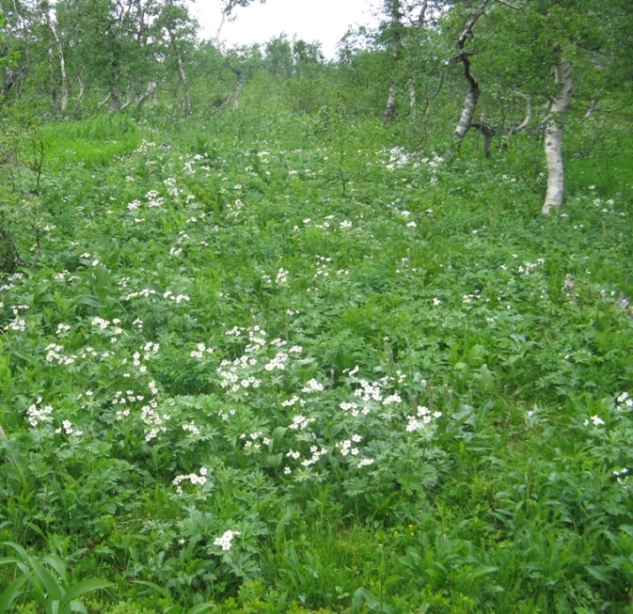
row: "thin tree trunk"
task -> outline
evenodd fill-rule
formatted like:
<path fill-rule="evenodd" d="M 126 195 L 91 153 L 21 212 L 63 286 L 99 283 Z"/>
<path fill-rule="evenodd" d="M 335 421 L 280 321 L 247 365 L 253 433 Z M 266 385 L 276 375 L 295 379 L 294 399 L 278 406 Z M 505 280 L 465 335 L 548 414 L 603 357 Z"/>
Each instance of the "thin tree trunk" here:
<path fill-rule="evenodd" d="M 383 124 L 389 124 L 393 120 L 395 113 L 397 89 L 397 82 L 395 74 L 398 69 L 398 65 L 402 54 L 401 20 L 402 16 L 400 0 L 390 0 L 386 3 L 390 14 L 392 31 L 390 44 L 393 63 L 392 68 L 393 73 L 390 79 L 387 102 L 383 116 Z"/>
<path fill-rule="evenodd" d="M 51 99 L 54 113 L 57 109 L 58 98 L 57 91 L 57 87 L 54 68 L 53 67 L 54 63 L 53 58 L 54 53 L 52 47 L 48 49 L 49 61 L 49 75 L 51 83 Z"/>
<path fill-rule="evenodd" d="M 136 103 L 140 108 L 144 103 L 150 96 L 155 97 L 156 95 L 156 83 L 152 81 L 149 81 L 144 92 L 136 96 Z"/>
<path fill-rule="evenodd" d="M 396 95 L 397 90 L 396 85 L 396 81 L 393 76 L 390 80 L 387 103 L 383 117 L 383 123 L 388 124 L 392 121 L 395 113 Z"/>
<path fill-rule="evenodd" d="M 484 153 L 486 158 L 491 158 L 491 144 L 496 132 L 492 126 L 488 124 L 482 119 L 480 122 L 472 122 L 471 127 L 478 129 L 484 137 Z"/>
<path fill-rule="evenodd" d="M 181 54 L 174 35 L 170 29 L 169 32 L 170 42 L 176 58 L 176 65 L 179 78 L 183 91 L 183 100 L 182 111 L 185 116 L 190 115 L 191 106 L 187 79 Z"/>
<path fill-rule="evenodd" d="M 572 87 L 571 64 L 559 57 L 555 69 L 555 80 L 558 87 L 558 96 L 552 101 L 549 115 L 545 122 L 545 152 L 548 176 L 547 192 L 542 210 L 542 214 L 549 214 L 553 209 L 557 209 L 563 204 L 565 197 L 564 168 L 562 147 L 563 128 L 562 123 L 564 115 L 571 103 Z M 557 55 L 561 52 L 555 51 Z"/>
<path fill-rule="evenodd" d="M 465 98 L 460 117 L 453 136 L 456 150 L 460 148 L 462 141 L 472 124 L 472 120 L 481 91 L 477 80 L 470 70 L 470 54 L 464 51 L 464 48 L 467 40 L 472 37 L 472 31 L 477 21 L 483 14 L 486 7 L 492 0 L 482 0 L 479 6 L 473 14 L 469 18 L 456 44 L 458 55 L 455 59 L 462 62 L 464 69 L 464 75 L 468 82 L 469 88 Z"/>
<path fill-rule="evenodd" d="M 133 98 L 131 94 L 131 89 L 129 85 L 128 86 L 126 90 L 126 101 L 120 106 L 119 111 L 121 111 L 125 110 L 130 107 L 133 101 Z"/>
<path fill-rule="evenodd" d="M 520 124 L 513 126 L 507 130 L 500 145 L 500 150 L 504 151 L 507 149 L 510 138 L 527 127 L 531 119 L 532 113 L 532 109 L 530 100 L 527 95 L 523 95 L 526 101 L 526 115 L 524 119 Z"/>
<path fill-rule="evenodd" d="M 243 86 L 243 78 L 242 71 L 238 69 L 234 68 L 233 71 L 236 76 L 236 83 L 234 95 L 233 100 L 233 107 L 235 110 L 239 109 L 241 99 L 241 95 Z"/>
<path fill-rule="evenodd" d="M 467 53 L 462 53 L 460 58 L 464 66 L 464 75 L 470 85 L 464 101 L 461 114 L 453 136 L 456 150 L 458 151 L 465 136 L 472 125 L 472 119 L 474 115 L 478 99 L 481 93 L 477 79 L 470 73 L 470 63 Z"/>
<path fill-rule="evenodd" d="M 110 97 L 110 101 L 109 112 L 114 113 L 120 110 L 122 105 L 118 88 L 116 82 L 111 83 Z"/>
<path fill-rule="evenodd" d="M 110 99 L 112 95 L 111 93 L 112 92 L 108 93 L 104 100 L 97 104 L 97 110 L 100 110 Z"/>
<path fill-rule="evenodd" d="M 83 70 L 77 74 L 77 79 L 79 87 L 79 90 L 77 98 L 77 102 L 80 103 L 82 102 L 85 92 L 85 74 Z"/>
<path fill-rule="evenodd" d="M 46 18 L 47 24 L 55 40 L 55 43 L 59 59 L 61 79 L 61 97 L 60 110 L 62 114 L 66 114 L 68 103 L 68 80 L 64 53 L 62 44 L 54 25 L 50 17 L 50 13 L 46 9 Z"/>
<path fill-rule="evenodd" d="M 595 109 L 597 105 L 597 99 L 592 99 L 588 108 L 585 114 L 585 119 L 589 119 L 593 116 Z"/>

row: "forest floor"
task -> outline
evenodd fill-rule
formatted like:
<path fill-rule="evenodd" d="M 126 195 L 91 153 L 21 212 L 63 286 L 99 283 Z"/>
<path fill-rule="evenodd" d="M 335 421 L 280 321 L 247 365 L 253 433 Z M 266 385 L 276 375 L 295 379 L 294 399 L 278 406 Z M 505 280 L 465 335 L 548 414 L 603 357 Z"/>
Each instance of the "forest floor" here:
<path fill-rule="evenodd" d="M 245 113 L 156 127 L 122 116 L 46 125 L 20 138 L 21 161 L 3 165 L 1 229 L 5 237 L 0 285 L 0 521 L 0 612 L 65 612 L 77 598 L 89 611 L 114 614 L 157 612 L 516 612 L 629 612 L 633 574 L 633 308 L 633 174 L 617 135 L 592 157 L 569 158 L 569 202 L 547 218 L 539 213 L 545 180 L 529 146 L 491 162 L 468 150 L 449 161 L 434 151 L 408 152 L 372 122 L 330 124 L 320 118 L 279 114 L 267 120 Z"/>

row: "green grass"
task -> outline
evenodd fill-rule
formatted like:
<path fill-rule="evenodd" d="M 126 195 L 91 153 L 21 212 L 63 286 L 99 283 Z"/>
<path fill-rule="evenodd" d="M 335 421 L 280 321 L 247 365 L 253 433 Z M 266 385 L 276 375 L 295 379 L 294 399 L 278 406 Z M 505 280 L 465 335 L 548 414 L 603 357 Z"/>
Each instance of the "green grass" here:
<path fill-rule="evenodd" d="M 569 162 L 570 199 L 559 214 L 541 217 L 542 168 L 535 161 L 540 145 L 522 134 L 505 157 L 489 161 L 464 153 L 447 163 L 429 151 L 405 152 L 374 122 L 320 114 L 302 116 L 259 109 L 151 127 L 125 115 L 46 125 L 40 131 L 47 152 L 38 188 L 34 168 L 5 168 L 3 221 L 20 259 L 3 261 L 0 319 L 0 422 L 7 437 L 0 440 L 0 542 L 17 542 L 36 565 L 63 566 L 65 583 L 99 577 L 116 585 L 82 600 L 89 611 L 114 613 L 180 612 L 207 602 L 211 612 L 626 612 L 633 579 L 631 409 L 622 393 L 633 392 L 633 314 L 621 298 L 633 296 L 630 143 L 614 126 L 595 135 L 601 146 Z M 0 586 L 7 586 L 28 569 L 9 564 L 0 567 Z M 25 612 L 38 611 L 25 589 L 12 603 Z"/>

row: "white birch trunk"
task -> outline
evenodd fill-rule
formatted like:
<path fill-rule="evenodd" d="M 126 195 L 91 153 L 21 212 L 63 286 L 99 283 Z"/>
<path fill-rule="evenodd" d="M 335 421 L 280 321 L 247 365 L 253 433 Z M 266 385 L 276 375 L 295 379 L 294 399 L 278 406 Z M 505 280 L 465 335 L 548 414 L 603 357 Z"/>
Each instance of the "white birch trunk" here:
<path fill-rule="evenodd" d="M 55 40 L 55 46 L 56 44 L 59 59 L 61 78 L 61 97 L 60 110 L 62 114 L 66 114 L 68 103 L 68 80 L 64 54 L 63 47 L 54 25 L 50 17 L 50 14 L 46 10 L 46 20 L 49 28 Z"/>
<path fill-rule="evenodd" d="M 395 113 L 396 93 L 396 85 L 395 78 L 392 78 L 390 81 L 387 104 L 385 110 L 383 118 L 383 123 L 388 124 L 392 121 Z"/>
<path fill-rule="evenodd" d="M 454 60 L 458 60 L 462 62 L 464 69 L 464 75 L 469 84 L 469 88 L 465 98 L 460 117 L 453 136 L 455 144 L 455 148 L 459 150 L 463 139 L 471 126 L 477 103 L 479 97 L 481 92 L 478 82 L 470 70 L 470 65 L 469 54 L 463 50 L 467 40 L 472 37 L 472 32 L 475 25 L 478 20 L 483 14 L 487 5 L 492 1 L 490 0 L 482 0 L 478 7 L 468 20 L 456 44 L 458 55 Z"/>
<path fill-rule="evenodd" d="M 236 83 L 234 95 L 233 100 L 233 106 L 234 110 L 239 109 L 241 99 L 241 95 L 243 86 L 243 78 L 241 70 L 235 70 L 236 78 Z"/>
<path fill-rule="evenodd" d="M 77 98 L 77 102 L 81 103 L 83 99 L 85 92 L 85 75 L 83 69 L 78 73 L 77 78 L 79 89 Z"/>
<path fill-rule="evenodd" d="M 383 122 L 386 126 L 394 119 L 397 91 L 397 85 L 395 76 L 402 53 L 402 43 L 400 30 L 401 26 L 401 5 L 400 0 L 391 0 L 387 5 L 389 9 L 392 31 L 390 44 L 393 63 L 392 69 L 393 73 L 389 83 L 388 97 L 387 102 L 383 116 Z"/>
<path fill-rule="evenodd" d="M 176 65 L 179 78 L 183 91 L 183 97 L 184 95 L 182 110 L 185 116 L 189 115 L 191 106 L 187 79 L 181 54 L 174 35 L 170 29 L 169 33 L 171 45 L 176 57 Z"/>
<path fill-rule="evenodd" d="M 562 121 L 564 114 L 570 106 L 572 90 L 571 63 L 559 60 L 555 68 L 555 79 L 559 89 L 557 98 L 553 100 L 550 109 L 550 113 L 545 125 L 545 152 L 548 175 L 547 191 L 542 210 L 542 214 L 549 214 L 553 209 L 557 209 L 563 204 L 565 197 L 564 168 L 562 147 L 563 141 L 563 132 Z"/>
<path fill-rule="evenodd" d="M 456 149 L 459 149 L 464 138 L 471 126 L 477 103 L 479 97 L 481 92 L 477 81 L 470 72 L 469 63 L 468 59 L 464 57 L 465 75 L 469 83 L 469 89 L 466 95 L 459 120 L 454 133 L 454 140 Z"/>

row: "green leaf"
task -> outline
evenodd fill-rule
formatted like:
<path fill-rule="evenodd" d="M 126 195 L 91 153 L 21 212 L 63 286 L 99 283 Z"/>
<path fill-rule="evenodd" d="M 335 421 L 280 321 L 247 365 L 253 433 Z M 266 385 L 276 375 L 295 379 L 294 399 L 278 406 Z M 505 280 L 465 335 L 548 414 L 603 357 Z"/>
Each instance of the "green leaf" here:
<path fill-rule="evenodd" d="M 33 570 L 35 576 L 46 592 L 48 600 L 59 601 L 62 599 L 64 592 L 62 588 L 46 568 L 35 557 L 29 557 L 29 563 Z"/>
<path fill-rule="evenodd" d="M 93 591 L 108 588 L 115 586 L 112 582 L 98 579 L 89 579 L 78 583 L 69 588 L 60 603 L 60 609 L 62 612 L 70 605 L 73 600 L 82 595 Z"/>
<path fill-rule="evenodd" d="M 189 609 L 185 614 L 197 614 L 215 607 L 215 602 L 203 602 L 205 603 L 198 604 Z"/>
<path fill-rule="evenodd" d="M 97 308 L 101 308 L 105 306 L 103 302 L 98 296 L 84 294 L 79 296 L 74 300 L 75 304 L 81 304 Z"/>
<path fill-rule="evenodd" d="M 274 446 L 278 445 L 284 437 L 286 430 L 287 432 L 287 428 L 285 427 L 280 426 L 280 427 L 275 428 L 272 433 L 272 438 Z"/>
<path fill-rule="evenodd" d="M 171 601 L 172 599 L 171 594 L 164 588 L 150 581 L 138 580 L 133 580 L 133 583 L 143 585 L 152 588 Z"/>
<path fill-rule="evenodd" d="M 4 614 L 9 611 L 9 607 L 12 601 L 18 597 L 23 593 L 19 590 L 25 582 L 30 578 L 31 574 L 29 573 L 20 576 L 10 584 L 0 596 L 0 614 Z"/>

